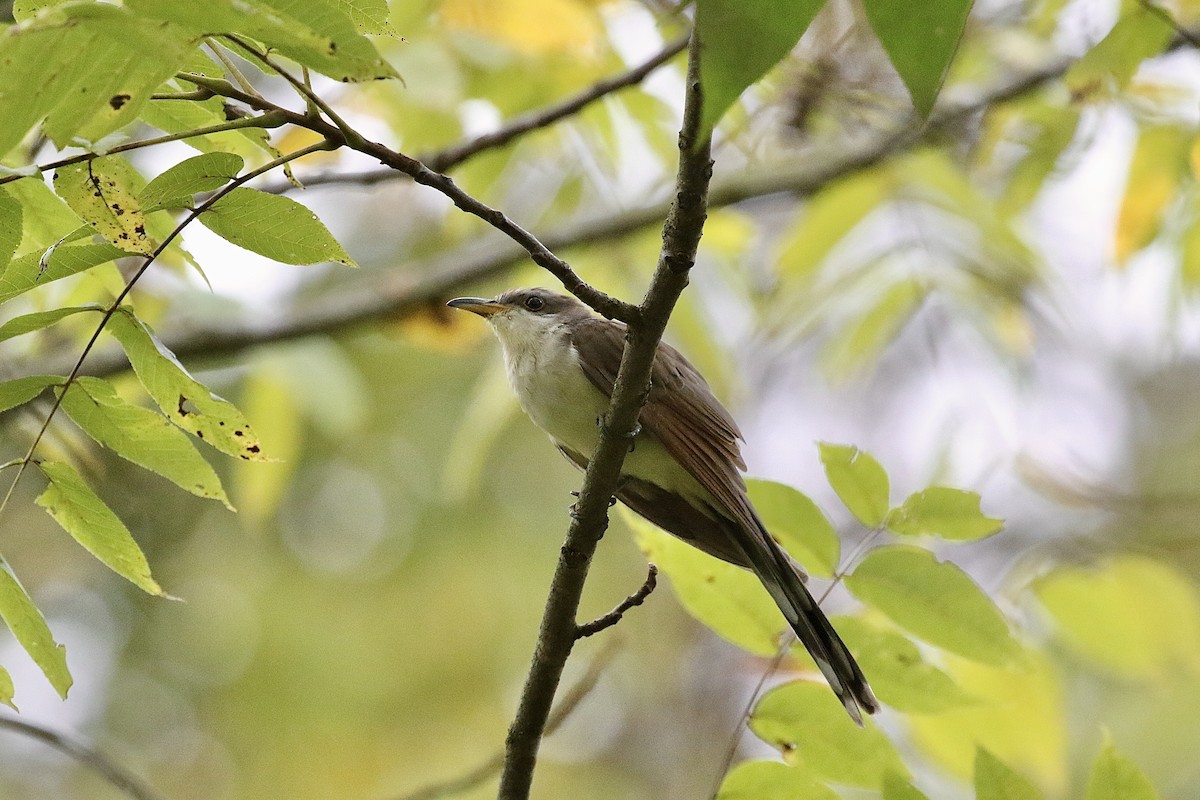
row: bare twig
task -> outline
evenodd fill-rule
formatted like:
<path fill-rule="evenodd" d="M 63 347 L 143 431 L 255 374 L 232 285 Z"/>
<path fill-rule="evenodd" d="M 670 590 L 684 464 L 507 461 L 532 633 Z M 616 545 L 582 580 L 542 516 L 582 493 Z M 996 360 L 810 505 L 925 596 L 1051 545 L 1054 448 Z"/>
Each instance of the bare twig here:
<path fill-rule="evenodd" d="M 611 611 L 592 621 L 577 626 L 575 635 L 577 639 L 585 638 L 596 634 L 619 623 L 626 612 L 635 607 L 641 605 L 654 590 L 657 584 L 658 567 L 652 563 L 648 565 L 647 576 L 642 585 L 632 594 L 626 598 Z"/>
<path fill-rule="evenodd" d="M 38 724 L 5 715 L 0 715 L 0 729 L 6 729 L 42 742 L 59 751 L 102 776 L 115 788 L 135 800 L 164 800 L 162 796 L 137 777 L 97 750 L 54 730 Z"/>
<path fill-rule="evenodd" d="M 278 127 L 286 123 L 289 119 L 276 110 L 268 110 L 259 116 L 245 117 L 214 125 L 123 144 L 115 146 L 102 153 L 89 152 L 61 159 L 34 167 L 40 172 L 96 159 L 105 156 L 206 135 L 245 128 L 257 128 L 270 129 Z M 0 176 L 0 185 L 21 179 L 27 176 L 18 174 Z M 211 93 L 205 92 L 206 96 L 211 97 Z"/>
<path fill-rule="evenodd" d="M 583 676 L 561 697 L 548 718 L 544 735 L 548 736 L 554 733 L 594 689 L 603 673 L 619 650 L 619 639 L 610 638 L 592 660 Z M 498 774 L 503 766 L 504 753 L 501 749 L 489 759 L 470 771 L 456 778 L 429 785 L 405 795 L 397 800 L 436 800 L 468 791 Z"/>
<path fill-rule="evenodd" d="M 593 554 L 608 524 L 607 512 L 628 448 L 628 441 L 648 392 L 650 372 L 657 347 L 673 307 L 688 280 L 706 217 L 707 188 L 712 173 L 708 137 L 700 134 L 699 44 L 693 35 L 689 50 L 683 123 L 679 138 L 680 159 L 674 201 L 666 220 L 658 265 L 636 320 L 629 325 L 625 347 L 596 452 L 591 457 L 549 591 L 530 668 L 515 717 L 506 740 L 506 753 L 498 797 L 502 800 L 525 800 L 529 795 L 539 747 L 561 673 L 576 640 L 578 606 Z"/>

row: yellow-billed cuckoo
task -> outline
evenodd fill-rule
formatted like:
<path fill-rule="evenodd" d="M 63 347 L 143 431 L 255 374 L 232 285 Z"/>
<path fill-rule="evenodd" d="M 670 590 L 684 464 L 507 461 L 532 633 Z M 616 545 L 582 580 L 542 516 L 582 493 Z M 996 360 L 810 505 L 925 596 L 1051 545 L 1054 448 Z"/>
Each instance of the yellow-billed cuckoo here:
<path fill-rule="evenodd" d="M 861 725 L 861 710 L 872 714 L 880 707 L 858 665 L 804 584 L 803 575 L 770 535 L 750 503 L 741 473 L 746 468 L 738 446 L 742 435 L 728 411 L 717 400 L 698 371 L 675 348 L 660 343 L 653 363 L 651 390 L 639 417 L 640 427 L 623 465 L 617 498 L 649 521 L 711 555 L 755 572 L 853 719 Z M 501 342 L 508 376 L 523 409 L 571 462 L 585 469 L 600 437 L 599 423 L 607 410 L 624 347 L 625 325 L 597 317 L 577 299 L 540 288 L 510 290 L 494 300 L 468 297 L 451 300 L 447 305 L 485 316 Z"/>

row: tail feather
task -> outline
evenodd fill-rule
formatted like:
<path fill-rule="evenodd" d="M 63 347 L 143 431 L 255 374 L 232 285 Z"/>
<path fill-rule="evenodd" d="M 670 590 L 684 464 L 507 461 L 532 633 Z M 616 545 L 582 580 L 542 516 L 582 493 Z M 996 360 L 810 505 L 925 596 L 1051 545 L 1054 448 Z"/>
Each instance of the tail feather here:
<path fill-rule="evenodd" d="M 813 659 L 833 691 L 856 724 L 862 725 L 862 712 L 873 714 L 879 710 L 880 706 L 858 664 L 804 584 L 796 570 L 755 515 L 754 519 L 758 530 L 747 536 L 736 537 L 753 569 L 784 615 L 790 626 Z"/>

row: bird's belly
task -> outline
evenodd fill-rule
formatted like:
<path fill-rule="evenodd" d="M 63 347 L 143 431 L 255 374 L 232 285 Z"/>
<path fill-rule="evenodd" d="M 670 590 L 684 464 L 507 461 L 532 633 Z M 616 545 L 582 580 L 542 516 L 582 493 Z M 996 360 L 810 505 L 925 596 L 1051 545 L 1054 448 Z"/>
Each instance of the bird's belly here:
<path fill-rule="evenodd" d="M 522 408 L 536 425 L 548 434 L 556 444 L 590 459 L 598 443 L 600 432 L 600 422 L 608 408 L 610 398 L 592 384 L 578 365 L 577 358 L 572 348 L 560 358 L 543 361 L 536 365 L 509 364 L 509 377 Z M 623 464 L 622 473 L 652 483 L 669 491 L 697 498 L 710 498 L 709 494 L 670 454 L 662 443 L 648 431 L 642 431 L 637 437 Z"/>

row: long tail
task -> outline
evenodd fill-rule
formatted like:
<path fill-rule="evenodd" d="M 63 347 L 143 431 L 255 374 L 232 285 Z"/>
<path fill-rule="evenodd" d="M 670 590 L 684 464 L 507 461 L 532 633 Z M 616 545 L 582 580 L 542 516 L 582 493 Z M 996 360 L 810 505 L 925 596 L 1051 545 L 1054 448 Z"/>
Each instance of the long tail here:
<path fill-rule="evenodd" d="M 880 706 L 858 664 L 806 587 L 795 568 L 770 535 L 756 515 L 751 513 L 757 529 L 736 538 L 757 575 L 776 603 L 801 642 L 812 657 L 833 691 L 856 724 L 862 725 L 862 712 L 873 714 L 879 710 Z"/>

